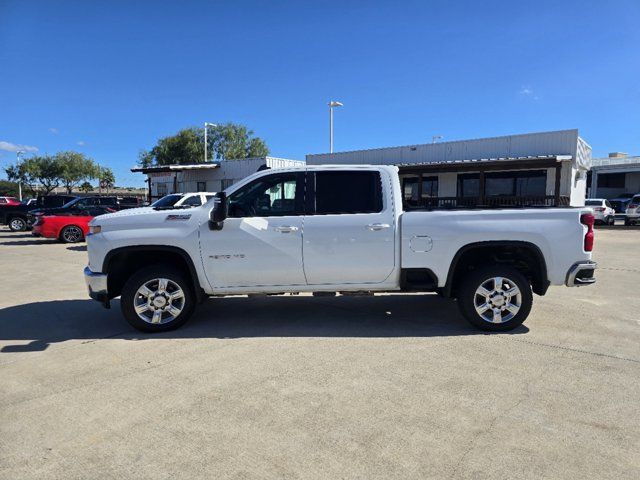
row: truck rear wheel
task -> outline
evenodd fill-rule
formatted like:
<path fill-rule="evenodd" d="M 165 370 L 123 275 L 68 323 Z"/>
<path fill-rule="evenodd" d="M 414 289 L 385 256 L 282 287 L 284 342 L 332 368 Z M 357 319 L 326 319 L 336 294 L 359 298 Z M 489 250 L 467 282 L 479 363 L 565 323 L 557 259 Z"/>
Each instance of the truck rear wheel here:
<path fill-rule="evenodd" d="M 136 329 L 147 332 L 158 332 L 176 329 L 186 323 L 193 312 L 195 307 L 195 297 L 192 291 L 192 287 L 181 272 L 176 270 L 159 266 L 150 266 L 135 273 L 124 285 L 121 296 L 121 309 L 127 321 Z"/>
<path fill-rule="evenodd" d="M 497 265 L 481 267 L 473 271 L 463 280 L 458 292 L 458 303 L 462 314 L 473 325 L 481 329 L 489 331 L 506 331 L 511 330 L 521 325 L 530 313 L 533 299 L 530 283 L 517 269 L 506 265 Z"/>

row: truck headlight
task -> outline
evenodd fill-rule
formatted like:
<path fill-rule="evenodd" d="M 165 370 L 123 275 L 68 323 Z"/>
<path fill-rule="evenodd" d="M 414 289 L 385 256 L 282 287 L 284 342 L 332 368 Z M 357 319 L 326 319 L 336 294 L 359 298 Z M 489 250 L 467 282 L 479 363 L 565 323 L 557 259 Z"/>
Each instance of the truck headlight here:
<path fill-rule="evenodd" d="M 101 226 L 97 225 L 93 225 L 89 226 L 89 233 L 92 234 L 97 234 L 101 232 Z"/>

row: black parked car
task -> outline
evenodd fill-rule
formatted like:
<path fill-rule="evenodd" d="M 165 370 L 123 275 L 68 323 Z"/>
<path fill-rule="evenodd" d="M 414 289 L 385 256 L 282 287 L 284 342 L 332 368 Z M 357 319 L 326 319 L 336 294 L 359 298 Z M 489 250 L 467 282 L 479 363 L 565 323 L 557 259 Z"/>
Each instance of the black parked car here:
<path fill-rule="evenodd" d="M 137 198 L 133 197 L 99 196 L 90 196 L 86 197 L 77 197 L 60 207 L 56 208 L 36 208 L 29 213 L 33 216 L 42 215 L 53 215 L 74 214 L 78 211 L 93 207 L 100 207 L 107 208 L 114 211 L 137 207 L 139 206 Z"/>
<path fill-rule="evenodd" d="M 58 208 L 68 203 L 78 197 L 71 195 L 48 195 L 46 196 L 38 196 L 36 202 L 29 203 L 25 203 L 18 205 L 0 205 L 0 224 L 4 224 L 9 226 L 10 230 L 15 231 L 23 231 L 31 226 L 30 221 L 31 221 L 30 212 L 36 209 L 41 209 Z"/>

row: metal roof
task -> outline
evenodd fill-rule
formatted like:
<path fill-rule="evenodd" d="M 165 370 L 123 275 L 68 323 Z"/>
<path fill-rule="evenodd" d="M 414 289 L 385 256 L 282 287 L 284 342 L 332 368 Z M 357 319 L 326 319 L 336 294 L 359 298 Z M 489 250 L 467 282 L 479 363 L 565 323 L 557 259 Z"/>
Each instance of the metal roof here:
<path fill-rule="evenodd" d="M 177 172 L 187 170 L 192 170 L 209 169 L 220 168 L 220 162 L 210 162 L 208 163 L 190 164 L 160 165 L 162 166 L 139 167 L 132 168 L 130 172 L 155 173 L 170 172 L 175 171 Z"/>
<path fill-rule="evenodd" d="M 525 161 L 548 160 L 563 161 L 572 159 L 572 155 L 540 155 L 538 156 L 499 157 L 493 158 L 482 158 L 462 160 L 449 160 L 434 162 L 406 163 L 400 163 L 396 165 L 399 167 L 430 166 L 441 166 L 463 164 L 488 163 L 489 162 L 493 163 L 502 162 Z"/>

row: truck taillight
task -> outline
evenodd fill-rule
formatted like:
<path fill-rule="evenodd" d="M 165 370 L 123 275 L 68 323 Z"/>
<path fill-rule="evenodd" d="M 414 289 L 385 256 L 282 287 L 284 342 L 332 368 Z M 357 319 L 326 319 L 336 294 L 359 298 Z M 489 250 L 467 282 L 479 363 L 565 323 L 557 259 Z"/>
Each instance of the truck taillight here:
<path fill-rule="evenodd" d="M 593 228 L 595 220 L 593 214 L 589 213 L 585 213 L 580 216 L 580 221 L 583 225 L 587 226 L 587 231 L 584 238 L 584 249 L 586 252 L 590 252 L 593 250 L 594 238 L 594 228 Z"/>

